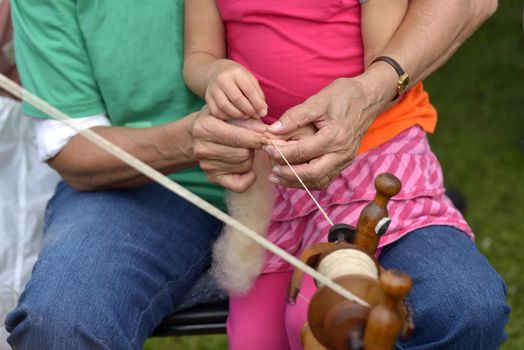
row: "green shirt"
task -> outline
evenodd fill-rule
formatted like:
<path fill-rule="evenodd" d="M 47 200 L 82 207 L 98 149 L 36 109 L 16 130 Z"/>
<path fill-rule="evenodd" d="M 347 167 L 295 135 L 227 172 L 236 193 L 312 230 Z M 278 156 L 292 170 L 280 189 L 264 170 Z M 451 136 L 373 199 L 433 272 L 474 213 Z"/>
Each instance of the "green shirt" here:
<path fill-rule="evenodd" d="M 186 88 L 182 75 L 183 47 L 183 0 L 12 0 L 12 13 L 15 32 L 15 50 L 18 69 L 25 88 L 39 96 L 72 117 L 84 117 L 104 113 L 109 117 L 113 125 L 133 127 L 147 127 L 174 121 L 200 108 L 203 102 Z M 194 168 L 169 176 L 193 192 L 223 209 L 223 188 L 209 183 L 200 169 Z M 38 118 L 48 117 L 28 104 L 23 104 L 24 114 Z"/>

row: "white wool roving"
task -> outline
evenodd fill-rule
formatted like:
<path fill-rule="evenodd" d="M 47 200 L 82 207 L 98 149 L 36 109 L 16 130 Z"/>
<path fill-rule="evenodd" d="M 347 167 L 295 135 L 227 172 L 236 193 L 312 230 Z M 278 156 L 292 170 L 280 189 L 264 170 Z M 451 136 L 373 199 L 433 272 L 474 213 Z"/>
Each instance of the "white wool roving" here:
<path fill-rule="evenodd" d="M 220 286 L 231 293 L 239 295 L 247 293 L 250 289 L 255 279 L 261 272 L 265 262 L 266 256 L 264 248 L 227 225 L 214 245 L 213 252 L 213 264 L 212 271 Z M 267 155 L 262 151 L 256 151 L 253 167 L 257 175 L 257 180 L 245 193 L 228 192 L 226 199 L 230 215 L 265 238 L 270 221 L 274 202 L 275 190 L 275 185 L 268 181 L 268 177 L 271 170 L 271 164 Z"/>

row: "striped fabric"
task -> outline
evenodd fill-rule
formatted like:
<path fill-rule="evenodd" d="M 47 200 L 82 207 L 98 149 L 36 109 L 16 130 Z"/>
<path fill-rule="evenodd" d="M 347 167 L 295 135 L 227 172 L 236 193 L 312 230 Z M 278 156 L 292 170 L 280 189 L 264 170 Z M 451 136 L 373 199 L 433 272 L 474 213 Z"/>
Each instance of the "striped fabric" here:
<path fill-rule="evenodd" d="M 345 223 L 355 226 L 359 215 L 365 205 L 375 197 L 374 180 L 379 173 L 388 172 L 394 174 L 402 183 L 402 191 L 389 202 L 388 209 L 392 221 L 387 233 L 380 239 L 379 248 L 391 243 L 415 229 L 431 225 L 447 225 L 455 227 L 463 231 L 473 239 L 474 235 L 462 216 L 445 195 L 441 168 L 436 156 L 432 153 L 424 131 L 416 125 L 403 132 L 388 142 L 356 157 L 355 161 L 324 191 L 311 191 L 334 223 Z M 304 190 L 279 187 L 277 189 L 276 201 L 268 234 L 269 239 L 292 254 L 299 256 L 305 248 L 315 243 L 327 240 L 329 224 Z M 263 273 L 290 270 L 290 265 L 268 252 L 267 262 Z"/>

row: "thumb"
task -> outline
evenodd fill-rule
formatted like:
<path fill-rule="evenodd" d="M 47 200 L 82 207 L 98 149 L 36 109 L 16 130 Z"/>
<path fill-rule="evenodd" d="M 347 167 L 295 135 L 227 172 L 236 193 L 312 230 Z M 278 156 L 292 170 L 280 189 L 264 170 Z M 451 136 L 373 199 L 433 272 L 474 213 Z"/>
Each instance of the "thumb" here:
<path fill-rule="evenodd" d="M 317 119 L 320 114 L 311 106 L 309 101 L 305 101 L 304 103 L 295 106 L 288 110 L 281 116 L 279 120 L 269 126 L 268 131 L 276 135 L 278 135 L 292 132 L 302 127 L 311 123 Z"/>

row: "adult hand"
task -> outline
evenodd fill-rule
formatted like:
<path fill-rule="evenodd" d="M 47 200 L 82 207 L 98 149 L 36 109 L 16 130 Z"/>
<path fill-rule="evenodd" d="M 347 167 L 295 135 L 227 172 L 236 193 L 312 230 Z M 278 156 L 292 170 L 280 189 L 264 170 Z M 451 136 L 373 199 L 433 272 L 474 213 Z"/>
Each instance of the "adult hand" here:
<path fill-rule="evenodd" d="M 235 192 L 244 192 L 256 179 L 256 173 L 251 169 L 254 156 L 254 149 L 260 149 L 262 145 L 262 134 L 267 127 L 260 121 L 255 119 L 245 120 L 236 124 L 232 124 L 212 115 L 206 106 L 195 117 L 188 130 L 193 140 L 192 152 L 194 157 L 198 160 L 202 169 L 210 181 L 221 185 L 226 188 Z"/>
<path fill-rule="evenodd" d="M 286 133 L 308 124 L 312 123 L 318 128 L 318 132 L 313 136 L 307 137 L 292 143 L 279 146 L 281 151 L 307 186 L 312 189 L 324 189 L 335 179 L 337 175 L 353 161 L 359 147 L 362 137 L 374 119 L 384 108 L 388 106 L 394 94 L 396 80 L 394 72 L 385 71 L 384 75 L 373 73 L 374 69 L 370 69 L 371 73 L 352 78 L 342 78 L 336 80 L 318 93 L 310 97 L 303 103 L 292 108 L 284 113 L 280 119 L 267 130 L 276 135 Z M 289 187 L 301 187 L 300 183 L 291 170 L 286 165 L 281 155 L 270 142 L 264 140 L 266 145 L 264 149 L 278 165 L 273 168 L 273 173 L 270 177 L 270 181 Z"/>

